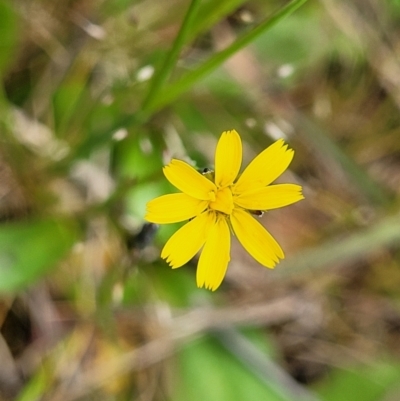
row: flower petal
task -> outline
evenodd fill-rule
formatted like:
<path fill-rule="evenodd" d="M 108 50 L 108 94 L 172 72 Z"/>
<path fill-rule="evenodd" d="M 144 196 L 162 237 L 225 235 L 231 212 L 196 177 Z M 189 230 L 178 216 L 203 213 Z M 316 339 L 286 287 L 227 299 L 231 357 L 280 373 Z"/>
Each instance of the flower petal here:
<path fill-rule="evenodd" d="M 242 145 L 240 135 L 234 130 L 223 132 L 218 142 L 215 154 L 215 184 L 219 187 L 224 187 L 233 183 L 239 172 L 241 166 L 242 156 Z"/>
<path fill-rule="evenodd" d="M 279 184 L 265 187 L 251 191 L 242 193 L 234 197 L 234 203 L 243 208 L 249 210 L 261 210 L 263 211 L 283 207 L 304 199 L 301 186 L 293 184 Z"/>
<path fill-rule="evenodd" d="M 269 185 L 287 169 L 294 155 L 294 150 L 286 148 L 289 146 L 281 139 L 280 139 L 268 147 L 255 158 L 251 162 L 244 171 L 239 178 L 233 189 L 234 193 L 238 194 Z"/>
<path fill-rule="evenodd" d="M 249 213 L 243 210 L 235 208 L 231 216 L 231 223 L 235 234 L 243 246 L 251 256 L 261 264 L 272 269 L 279 261 L 279 259 L 283 259 L 284 255 L 282 249 L 276 241 L 258 221 L 251 217 Z"/>
<path fill-rule="evenodd" d="M 153 223 L 162 224 L 174 223 L 188 220 L 200 214 L 207 208 L 208 201 L 196 199 L 183 193 L 177 193 L 175 194 L 169 194 L 154 199 L 148 202 L 146 206 L 147 210 L 145 217 L 146 220 Z"/>
<path fill-rule="evenodd" d="M 220 285 L 225 275 L 230 257 L 230 233 L 228 224 L 225 217 L 219 215 L 218 219 L 208 233 L 207 240 L 201 253 L 198 264 L 196 277 L 197 281 L 197 286 L 200 288 L 204 287 L 213 291 L 215 291 Z"/>
<path fill-rule="evenodd" d="M 173 159 L 168 165 L 163 168 L 164 174 L 171 184 L 181 191 L 197 199 L 206 200 L 215 200 L 216 187 L 214 183 L 198 172 L 191 166 L 185 162 L 175 159 Z"/>
<path fill-rule="evenodd" d="M 191 220 L 172 235 L 165 245 L 160 256 L 173 268 L 181 267 L 193 258 L 203 245 L 211 228 L 214 224 L 216 218 L 214 213 L 205 212 Z"/>

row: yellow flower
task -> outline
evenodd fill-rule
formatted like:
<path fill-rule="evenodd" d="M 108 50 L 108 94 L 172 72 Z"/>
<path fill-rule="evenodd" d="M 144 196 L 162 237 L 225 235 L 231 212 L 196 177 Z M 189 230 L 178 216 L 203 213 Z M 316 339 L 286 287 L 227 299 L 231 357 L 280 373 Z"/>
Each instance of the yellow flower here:
<path fill-rule="evenodd" d="M 300 185 L 286 184 L 269 185 L 287 169 L 294 155 L 294 150 L 288 149 L 283 140 L 278 140 L 257 156 L 237 179 L 242 161 L 242 143 L 238 133 L 233 130 L 223 132 L 217 146 L 215 156 L 215 173 L 202 174 L 185 162 L 174 159 L 163 169 L 164 175 L 181 192 L 162 196 L 148 202 L 145 219 L 150 222 L 161 224 L 174 223 L 189 220 L 186 224 L 173 234 L 162 250 L 161 257 L 167 261 L 172 268 L 181 267 L 193 258 L 202 247 L 197 269 L 197 285 L 214 291 L 219 287 L 225 275 L 230 257 L 230 230 L 234 233 L 244 247 L 254 259 L 266 267 L 273 268 L 284 256 L 282 249 L 276 241 L 252 215 L 291 204 L 303 199 Z"/>

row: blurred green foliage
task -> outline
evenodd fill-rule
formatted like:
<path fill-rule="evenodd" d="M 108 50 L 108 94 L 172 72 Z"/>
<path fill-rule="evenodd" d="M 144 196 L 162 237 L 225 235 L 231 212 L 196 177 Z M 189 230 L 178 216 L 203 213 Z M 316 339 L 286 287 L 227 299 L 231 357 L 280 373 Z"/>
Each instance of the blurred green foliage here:
<path fill-rule="evenodd" d="M 31 221 L 27 221 L 4 225 L 0 228 L 0 272 L 1 276 L 0 291 L 7 292 L 18 290 L 24 286 L 30 285 L 39 277 L 46 273 L 50 268 L 54 268 L 55 263 L 61 258 L 65 256 L 77 239 L 77 230 L 67 221 L 43 220 Z"/>
<path fill-rule="evenodd" d="M 398 399 L 400 372 L 399 245 L 400 131 L 398 83 L 399 2 L 324 0 L 319 2 L 242 0 L 143 1 L 119 0 L 59 2 L 48 0 L 0 0 L 0 75 L 2 79 L 0 102 L 0 323 L 0 400 L 37 400 L 41 399 L 158 400 L 348 400 L 365 401 Z M 274 272 L 252 265 L 234 242 L 231 267 L 222 288 L 216 294 L 195 288 L 195 263 L 173 271 L 159 258 L 160 248 L 179 225 L 164 226 L 139 243 L 146 201 L 174 190 L 162 175 L 162 167 L 173 157 L 184 159 L 199 168 L 212 167 L 216 139 L 222 131 L 238 129 L 244 141 L 244 164 L 278 137 L 284 137 L 297 152 L 288 177 L 304 186 L 306 200 L 297 206 L 267 214 L 263 221 L 282 244 L 288 257 Z"/>
<path fill-rule="evenodd" d="M 18 17 L 13 9 L 8 2 L 2 1 L 0 4 L 0 18 L 2 22 L 0 29 L 0 34 L 2 38 L 1 50 L 0 55 L 0 71 L 3 75 L 5 71 L 12 61 L 16 46 L 18 43 Z"/>

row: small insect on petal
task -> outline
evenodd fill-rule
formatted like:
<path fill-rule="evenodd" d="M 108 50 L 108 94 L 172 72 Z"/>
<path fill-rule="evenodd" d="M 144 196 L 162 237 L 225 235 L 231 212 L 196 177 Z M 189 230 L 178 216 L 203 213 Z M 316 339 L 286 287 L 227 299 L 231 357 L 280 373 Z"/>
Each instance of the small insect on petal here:
<path fill-rule="evenodd" d="M 264 215 L 264 211 L 260 210 L 249 210 L 249 212 L 253 215 L 258 217 L 262 217 Z"/>
<path fill-rule="evenodd" d="M 276 241 L 267 231 L 262 225 L 245 211 L 240 209 L 235 209 L 232 214 L 231 219 L 231 223 L 236 236 L 249 254 L 261 264 L 272 269 L 279 261 L 279 259 L 283 259 L 284 255 L 282 249 Z"/>
<path fill-rule="evenodd" d="M 304 199 L 301 186 L 293 184 L 277 184 L 257 189 L 239 194 L 234 199 L 235 204 L 247 210 L 269 210 L 284 207 Z"/>
<path fill-rule="evenodd" d="M 210 193 L 215 193 L 217 189 L 214 183 L 198 172 L 188 164 L 179 160 L 173 159 L 163 170 L 165 176 L 171 184 L 184 193 L 194 198 L 202 200 L 210 200 Z"/>

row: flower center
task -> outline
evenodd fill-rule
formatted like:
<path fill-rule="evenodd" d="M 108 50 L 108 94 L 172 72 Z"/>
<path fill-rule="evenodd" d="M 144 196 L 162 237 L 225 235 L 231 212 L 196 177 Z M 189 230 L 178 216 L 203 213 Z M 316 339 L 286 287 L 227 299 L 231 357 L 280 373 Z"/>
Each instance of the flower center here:
<path fill-rule="evenodd" d="M 230 187 L 225 187 L 223 188 L 219 188 L 217 191 L 216 196 L 214 201 L 210 201 L 209 205 L 210 209 L 213 209 L 229 215 L 232 213 L 234 205 L 233 200 L 232 192 Z"/>

